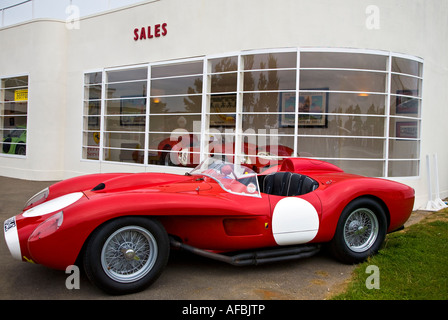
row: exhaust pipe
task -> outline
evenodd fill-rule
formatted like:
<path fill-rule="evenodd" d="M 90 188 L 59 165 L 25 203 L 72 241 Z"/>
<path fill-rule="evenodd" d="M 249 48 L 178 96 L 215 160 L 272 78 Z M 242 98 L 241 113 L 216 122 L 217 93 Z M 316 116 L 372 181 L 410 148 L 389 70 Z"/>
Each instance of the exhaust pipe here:
<path fill-rule="evenodd" d="M 171 239 L 171 243 L 172 247 L 185 250 L 197 255 L 223 262 L 236 266 L 240 266 L 257 265 L 267 263 L 277 262 L 310 257 L 320 251 L 320 245 L 316 244 L 310 244 L 298 246 L 284 247 L 254 251 L 245 253 L 240 253 L 233 256 L 215 253 L 200 249 L 180 242 L 172 238 Z"/>

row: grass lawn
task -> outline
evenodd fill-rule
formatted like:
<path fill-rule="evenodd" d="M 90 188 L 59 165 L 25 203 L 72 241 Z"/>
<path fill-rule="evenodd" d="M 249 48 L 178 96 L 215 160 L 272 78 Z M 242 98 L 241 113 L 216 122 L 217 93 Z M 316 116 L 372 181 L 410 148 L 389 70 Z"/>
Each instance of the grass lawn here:
<path fill-rule="evenodd" d="M 420 222 L 402 231 L 394 233 L 388 235 L 384 245 L 378 254 L 356 268 L 345 292 L 331 298 L 336 300 L 448 300 L 448 208 L 430 215 Z"/>

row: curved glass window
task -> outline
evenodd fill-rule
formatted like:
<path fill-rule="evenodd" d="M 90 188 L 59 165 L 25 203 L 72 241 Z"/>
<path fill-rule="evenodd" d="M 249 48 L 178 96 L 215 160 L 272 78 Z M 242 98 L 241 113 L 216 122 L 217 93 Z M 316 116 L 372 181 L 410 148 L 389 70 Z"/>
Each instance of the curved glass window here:
<path fill-rule="evenodd" d="M 421 97 L 423 61 L 415 57 L 374 50 L 293 48 L 245 51 L 233 54 L 180 60 L 171 62 L 151 63 L 137 67 L 113 68 L 86 74 L 85 82 L 83 159 L 129 162 L 145 165 L 166 165 L 180 167 L 195 167 L 203 158 L 212 157 L 245 165 L 256 171 L 277 164 L 286 157 L 310 157 L 334 163 L 347 172 L 382 177 L 419 176 L 421 140 L 420 134 L 422 101 Z"/>

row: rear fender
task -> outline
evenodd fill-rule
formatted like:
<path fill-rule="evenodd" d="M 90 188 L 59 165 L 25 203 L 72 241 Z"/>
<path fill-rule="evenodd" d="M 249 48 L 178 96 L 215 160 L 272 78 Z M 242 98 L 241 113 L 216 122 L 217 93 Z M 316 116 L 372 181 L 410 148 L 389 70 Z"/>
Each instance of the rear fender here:
<path fill-rule="evenodd" d="M 369 198 L 375 200 L 383 209 L 386 215 L 388 226 L 388 233 L 402 226 L 411 214 L 414 201 L 414 193 L 412 188 L 402 184 L 384 179 L 368 178 L 359 177 L 358 179 L 348 179 L 314 191 L 320 197 L 322 202 L 322 227 L 315 239 L 324 242 L 329 241 L 333 238 L 339 218 L 342 212 L 347 205 L 356 199 L 363 197 Z M 369 188 L 364 187 L 369 185 Z"/>

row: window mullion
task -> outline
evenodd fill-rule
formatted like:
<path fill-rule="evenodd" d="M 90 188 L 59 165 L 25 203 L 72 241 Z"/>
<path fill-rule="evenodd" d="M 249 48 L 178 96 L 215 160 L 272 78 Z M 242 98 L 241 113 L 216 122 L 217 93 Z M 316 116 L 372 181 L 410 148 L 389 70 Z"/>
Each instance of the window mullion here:
<path fill-rule="evenodd" d="M 149 153 L 149 135 L 150 127 L 149 129 L 150 109 L 150 105 L 151 79 L 151 66 L 147 65 L 147 85 L 146 102 L 145 123 L 145 127 L 144 156 L 143 163 L 144 165 L 148 165 Z"/>
<path fill-rule="evenodd" d="M 242 149 L 242 101 L 243 79 L 244 75 L 243 68 L 243 58 L 241 54 L 238 57 L 237 85 L 236 107 L 235 128 L 235 134 L 234 141 L 235 145 L 234 154 L 235 152 L 234 163 L 237 164 L 241 164 L 244 157 L 240 154 Z"/>
<path fill-rule="evenodd" d="M 209 66 L 209 60 L 205 58 L 203 61 L 203 81 L 202 86 L 203 84 L 202 91 L 201 120 L 200 131 L 201 129 L 200 138 L 200 163 L 205 160 L 207 152 L 208 154 L 208 143 L 207 132 L 209 132 L 209 101 L 208 94 L 211 87 L 211 83 L 209 83 L 209 78 L 208 74 Z"/>
<path fill-rule="evenodd" d="M 300 81 L 300 55 L 301 53 L 300 48 L 297 52 L 296 75 L 296 90 L 295 107 L 294 134 L 293 157 L 297 157 L 299 156 L 298 147 L 298 143 L 299 143 L 298 139 L 299 131 L 298 133 L 299 112 L 299 103 Z"/>
<path fill-rule="evenodd" d="M 101 92 L 100 121 L 100 126 L 99 153 L 99 159 L 100 163 L 105 160 L 104 159 L 104 143 L 105 139 L 104 135 L 105 135 L 104 131 L 105 125 L 105 110 L 106 88 L 106 73 L 104 69 L 103 68 L 102 73 Z"/>
<path fill-rule="evenodd" d="M 386 90 L 386 102 L 385 107 L 386 109 L 385 114 L 386 112 L 385 135 L 384 158 L 385 159 L 384 170 L 383 176 L 388 178 L 389 174 L 388 170 L 389 166 L 389 159 L 390 125 L 390 111 L 391 84 L 392 56 L 390 52 L 389 55 L 387 70 L 388 71 L 387 75 Z"/>

